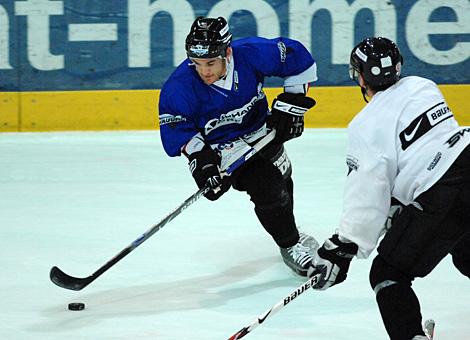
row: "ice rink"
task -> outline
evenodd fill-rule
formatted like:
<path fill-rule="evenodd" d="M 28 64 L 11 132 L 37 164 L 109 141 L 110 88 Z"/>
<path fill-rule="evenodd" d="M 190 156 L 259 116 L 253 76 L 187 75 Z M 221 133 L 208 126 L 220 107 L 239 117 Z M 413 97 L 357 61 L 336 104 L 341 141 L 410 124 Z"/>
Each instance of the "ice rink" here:
<path fill-rule="evenodd" d="M 277 247 L 257 221 L 251 203 L 245 194 L 231 190 L 215 203 L 203 198 L 195 203 L 82 291 L 69 291 L 55 286 L 49 279 L 49 270 L 54 264 L 73 276 L 89 276 L 197 190 L 184 159 L 167 157 L 161 146 L 158 131 L 139 132 L 41 133 L 2 133 L 0 139 L 0 340 L 57 339 L 226 339 L 282 299 L 305 280 L 292 274 L 282 261 Z M 325 292 L 309 290 L 249 334 L 245 339 L 380 340 L 388 339 L 367 279 L 372 258 L 353 261 L 347 281 Z M 296 221 L 302 230 L 312 235 L 321 243 L 333 233 L 341 211 L 342 187 L 346 173 L 345 156 L 346 137 L 343 129 L 312 129 L 286 145 L 294 168 Z M 436 340 L 470 339 L 470 282 L 453 267 L 450 258 L 446 258 L 427 279 L 414 281 L 415 290 L 421 301 L 423 317 L 436 319 Z M 87 308 L 82 311 L 68 311 L 68 302 L 84 302 Z"/>

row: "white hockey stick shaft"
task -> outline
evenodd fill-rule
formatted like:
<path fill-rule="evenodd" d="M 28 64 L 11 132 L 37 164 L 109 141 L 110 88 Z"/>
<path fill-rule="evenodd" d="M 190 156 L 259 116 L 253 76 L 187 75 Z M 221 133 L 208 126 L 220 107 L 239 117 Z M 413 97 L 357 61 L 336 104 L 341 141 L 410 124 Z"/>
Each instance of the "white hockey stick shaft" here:
<path fill-rule="evenodd" d="M 234 161 L 229 165 L 228 165 L 226 169 L 223 169 L 223 172 L 230 175 L 231 173 L 243 164 L 250 158 L 257 153 L 266 146 L 274 139 L 276 131 L 277 130 L 273 129 L 253 146 L 249 149 L 240 157 Z"/>
<path fill-rule="evenodd" d="M 244 327 L 236 333 L 227 340 L 233 340 L 240 339 L 252 331 L 261 324 L 268 318 L 279 311 L 303 293 L 314 286 L 318 281 L 321 274 L 317 274 L 305 282 L 290 293 L 268 310 L 259 316 L 258 316 L 256 320 L 248 326 Z"/>

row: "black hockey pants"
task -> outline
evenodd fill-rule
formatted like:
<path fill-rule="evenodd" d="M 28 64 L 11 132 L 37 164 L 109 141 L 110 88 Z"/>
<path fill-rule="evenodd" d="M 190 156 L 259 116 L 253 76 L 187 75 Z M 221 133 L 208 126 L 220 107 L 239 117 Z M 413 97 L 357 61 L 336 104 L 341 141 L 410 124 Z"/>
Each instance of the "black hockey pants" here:
<path fill-rule="evenodd" d="M 376 294 L 376 298 L 385 327 L 392 340 L 409 340 L 414 336 L 423 333 L 421 324 L 422 320 L 419 301 L 411 287 L 411 282 L 417 277 L 424 277 L 429 274 L 446 255 L 450 253 L 454 264 L 461 273 L 470 278 L 470 148 L 468 146 L 443 177 L 432 187 L 416 199 L 422 210 L 412 205 L 406 206 L 396 219 L 378 247 L 378 256 L 374 259 L 370 273 L 370 283 Z"/>
<path fill-rule="evenodd" d="M 247 192 L 255 206 L 254 210 L 260 222 L 265 229 L 273 238 L 277 245 L 284 248 L 292 246 L 298 242 L 299 236 L 294 217 L 293 210 L 293 182 L 291 178 L 291 170 L 290 161 L 286 158 L 284 163 L 282 157 L 287 157 L 285 153 L 282 145 L 271 145 L 259 155 L 256 156 L 241 168 L 236 171 L 233 175 L 232 184 L 235 190 Z M 284 176 L 280 170 L 281 166 L 284 173 Z"/>

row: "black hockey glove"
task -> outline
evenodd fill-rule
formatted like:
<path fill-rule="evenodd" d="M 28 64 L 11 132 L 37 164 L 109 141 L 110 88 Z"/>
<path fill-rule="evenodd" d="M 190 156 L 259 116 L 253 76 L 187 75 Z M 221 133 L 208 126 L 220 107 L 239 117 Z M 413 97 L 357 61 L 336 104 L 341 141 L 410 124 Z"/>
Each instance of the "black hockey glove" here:
<path fill-rule="evenodd" d="M 201 151 L 195 152 L 188 156 L 189 162 L 189 169 L 199 188 L 203 187 L 207 185 L 214 189 L 208 191 L 205 195 L 205 197 L 212 201 L 216 200 L 224 194 L 229 189 L 231 184 L 229 176 L 222 176 L 220 172 L 220 158 L 216 152 L 209 146 L 205 145 Z"/>
<path fill-rule="evenodd" d="M 391 205 L 385 225 L 386 230 L 389 230 L 395 222 L 398 217 L 401 213 L 404 207 L 404 205 L 392 196 L 391 201 Z"/>
<path fill-rule="evenodd" d="M 279 95 L 272 103 L 271 116 L 268 118 L 267 123 L 268 128 L 275 128 L 277 132 L 273 143 L 281 143 L 300 136 L 304 130 L 304 115 L 307 110 L 313 107 L 316 103 L 313 98 L 307 97 L 303 94 L 296 94 L 284 92 Z"/>
<path fill-rule="evenodd" d="M 342 282 L 346 279 L 351 260 L 358 253 L 358 246 L 354 243 L 350 242 L 346 243 L 339 240 L 338 235 L 335 234 L 330 238 L 326 240 L 322 247 L 317 250 L 317 253 L 312 261 L 312 264 L 308 271 L 308 277 L 311 278 L 314 276 L 318 275 L 318 281 L 313 287 L 314 289 L 325 290 L 334 285 Z"/>

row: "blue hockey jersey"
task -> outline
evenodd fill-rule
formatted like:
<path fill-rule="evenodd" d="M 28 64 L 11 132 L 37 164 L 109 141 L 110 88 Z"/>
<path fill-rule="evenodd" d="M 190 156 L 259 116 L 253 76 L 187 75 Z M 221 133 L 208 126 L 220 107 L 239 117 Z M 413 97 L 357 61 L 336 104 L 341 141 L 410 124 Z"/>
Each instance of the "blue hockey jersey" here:
<path fill-rule="evenodd" d="M 208 85 L 203 82 L 188 58 L 180 64 L 165 83 L 161 91 L 159 105 L 160 132 L 164 149 L 169 156 L 180 156 L 182 147 L 199 132 L 208 144 L 224 143 L 236 139 L 259 129 L 264 125 L 269 112 L 267 99 L 262 89 L 265 77 L 273 76 L 288 78 L 302 73 L 315 65 L 314 59 L 301 43 L 287 38 L 268 39 L 257 37 L 236 40 L 231 45 L 233 53 L 227 77 L 231 82 L 231 86 L 218 87 L 216 83 Z M 303 83 L 316 80 L 316 68 L 313 75 Z"/>

